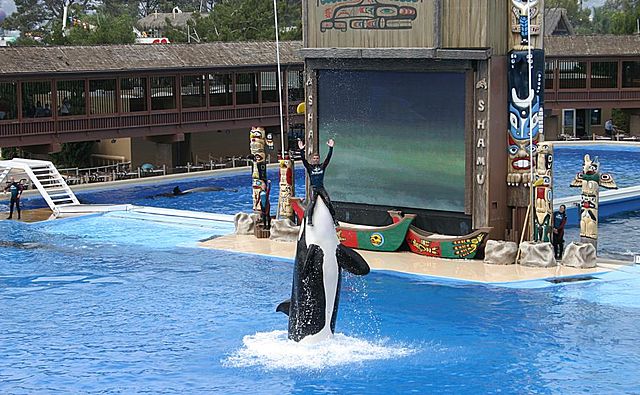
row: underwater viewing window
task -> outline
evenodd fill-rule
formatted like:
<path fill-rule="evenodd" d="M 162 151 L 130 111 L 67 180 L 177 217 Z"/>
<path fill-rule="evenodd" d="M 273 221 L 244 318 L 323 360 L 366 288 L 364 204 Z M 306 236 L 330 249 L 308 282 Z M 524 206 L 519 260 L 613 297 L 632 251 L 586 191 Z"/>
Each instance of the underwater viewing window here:
<path fill-rule="evenodd" d="M 321 154 L 327 154 L 326 140 L 333 137 L 336 142 L 334 156 L 327 171 L 325 184 L 333 200 L 340 202 L 460 212 L 464 211 L 465 193 L 465 72 L 328 71 L 320 70 L 318 80 L 318 128 Z"/>

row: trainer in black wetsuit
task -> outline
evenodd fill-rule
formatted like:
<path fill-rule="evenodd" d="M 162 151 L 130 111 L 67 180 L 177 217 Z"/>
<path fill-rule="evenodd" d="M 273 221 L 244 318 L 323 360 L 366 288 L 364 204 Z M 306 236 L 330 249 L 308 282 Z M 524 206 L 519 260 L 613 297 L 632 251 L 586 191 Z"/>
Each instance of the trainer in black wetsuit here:
<path fill-rule="evenodd" d="M 567 220 L 566 209 L 566 205 L 560 205 L 559 210 L 554 213 L 553 221 L 553 225 L 552 244 L 553 245 L 556 259 L 560 260 L 563 256 L 564 244 L 564 230 Z"/>
<path fill-rule="evenodd" d="M 7 219 L 12 219 L 13 212 L 15 204 L 17 211 L 18 219 L 21 219 L 20 199 L 23 189 L 22 185 L 18 182 L 12 177 L 7 185 L 4 189 L 5 192 L 9 190 L 11 194 L 10 205 L 10 213 Z"/>
<path fill-rule="evenodd" d="M 312 220 L 313 212 L 318 195 L 322 197 L 336 224 L 335 211 L 328 194 L 324 187 L 324 173 L 331 159 L 334 143 L 333 139 L 329 139 L 327 143 L 329 147 L 329 151 L 326 158 L 321 165 L 319 161 L 319 155 L 314 153 L 311 157 L 311 163 L 307 162 L 305 158 L 304 145 L 300 139 L 298 142 L 303 164 L 305 167 L 309 176 L 311 187 L 311 192 L 310 203 L 306 211 L 307 213 L 308 224 L 312 226 Z"/>

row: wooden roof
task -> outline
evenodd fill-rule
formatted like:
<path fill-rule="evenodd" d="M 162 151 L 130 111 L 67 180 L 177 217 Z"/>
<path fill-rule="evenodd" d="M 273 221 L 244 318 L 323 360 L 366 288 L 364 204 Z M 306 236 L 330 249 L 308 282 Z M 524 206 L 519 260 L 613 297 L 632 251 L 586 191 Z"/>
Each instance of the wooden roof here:
<path fill-rule="evenodd" d="M 575 34 L 573 27 L 570 22 L 567 15 L 567 10 L 563 8 L 551 8 L 549 9 L 545 9 L 544 14 L 544 32 L 545 36 L 558 35 L 571 35 Z"/>
<path fill-rule="evenodd" d="M 0 47 L 0 76 L 39 75 L 46 76 L 47 73 L 61 73 L 78 74 L 107 72 L 164 71 L 169 70 L 231 68 L 271 66 L 276 64 L 275 42 L 216 42 L 203 44 L 179 44 L 75 46 Z M 546 36 L 544 40 L 546 57 L 587 57 L 591 56 L 610 57 L 640 56 L 640 35 L 572 35 L 570 36 Z M 283 65 L 303 65 L 303 59 L 300 53 L 303 45 L 300 41 L 281 42 L 281 61 Z"/>
<path fill-rule="evenodd" d="M 574 35 L 570 36 L 545 36 L 544 41 L 545 55 L 548 57 L 615 57 L 636 56 L 640 56 L 640 36 L 636 35 Z"/>
<path fill-rule="evenodd" d="M 216 42 L 203 44 L 175 44 L 75 46 L 0 47 L 0 76 L 57 73 L 77 73 L 166 70 L 267 66 L 276 64 L 276 49 L 275 42 Z M 280 58 L 283 65 L 292 64 L 301 65 L 303 61 L 298 52 L 302 47 L 301 41 L 280 42 Z"/>

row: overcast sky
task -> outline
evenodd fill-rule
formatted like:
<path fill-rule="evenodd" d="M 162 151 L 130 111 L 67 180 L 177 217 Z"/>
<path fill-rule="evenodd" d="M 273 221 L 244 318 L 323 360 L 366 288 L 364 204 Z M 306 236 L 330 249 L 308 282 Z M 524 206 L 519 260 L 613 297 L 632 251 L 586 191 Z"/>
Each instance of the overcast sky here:
<path fill-rule="evenodd" d="M 15 11 L 15 5 L 13 0 L 0 0 L 0 9 L 2 9 L 8 14 L 10 14 Z"/>

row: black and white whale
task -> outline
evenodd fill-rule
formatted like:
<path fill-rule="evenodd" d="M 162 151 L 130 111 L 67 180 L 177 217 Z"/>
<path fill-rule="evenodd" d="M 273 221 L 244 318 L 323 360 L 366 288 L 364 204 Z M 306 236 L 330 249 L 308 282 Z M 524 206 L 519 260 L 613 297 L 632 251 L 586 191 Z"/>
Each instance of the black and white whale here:
<path fill-rule="evenodd" d="M 316 343 L 331 337 L 335 330 L 335 324 L 338 308 L 342 269 L 357 275 L 367 275 L 371 269 L 358 253 L 340 244 L 337 237 L 333 219 L 321 196 L 318 200 L 313 212 L 313 225 L 308 226 L 306 215 L 303 219 L 297 243 L 291 298 L 279 304 L 275 311 L 286 313 L 289 317 L 288 334 L 289 339 L 303 343 Z"/>
<path fill-rule="evenodd" d="M 176 185 L 173 189 L 171 193 L 163 193 L 155 195 L 150 196 L 147 198 L 166 197 L 174 197 L 181 196 L 193 193 L 202 192 L 212 192 L 223 191 L 238 192 L 238 189 L 228 189 L 221 187 L 214 186 L 206 187 L 198 187 L 189 189 L 182 191 L 180 187 Z"/>

